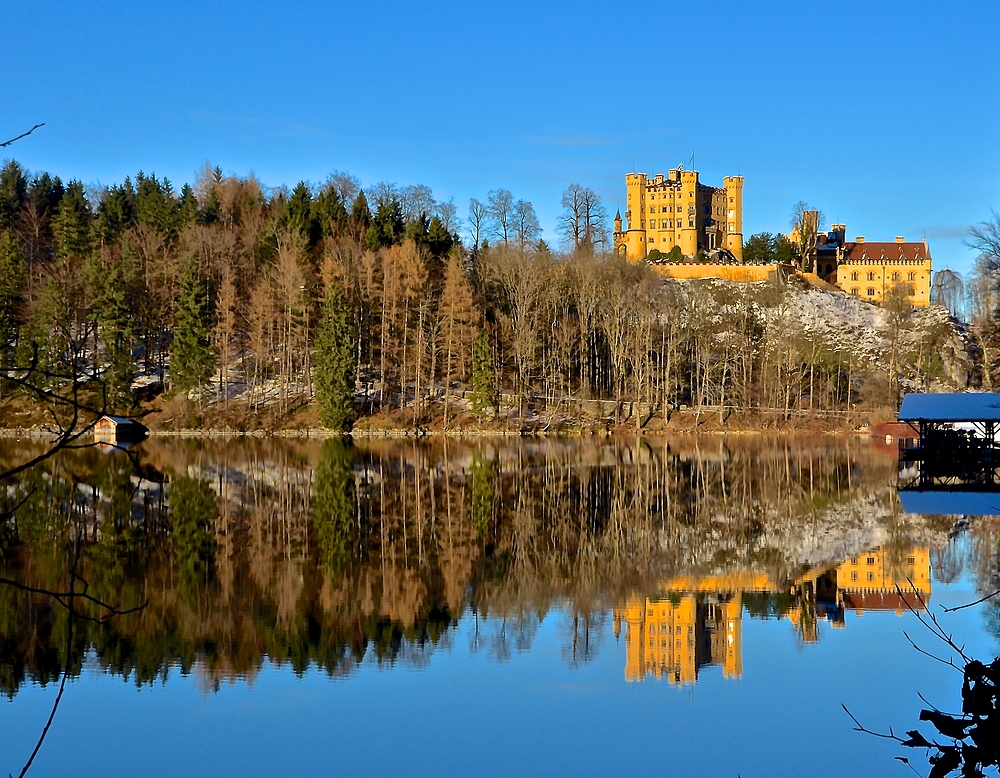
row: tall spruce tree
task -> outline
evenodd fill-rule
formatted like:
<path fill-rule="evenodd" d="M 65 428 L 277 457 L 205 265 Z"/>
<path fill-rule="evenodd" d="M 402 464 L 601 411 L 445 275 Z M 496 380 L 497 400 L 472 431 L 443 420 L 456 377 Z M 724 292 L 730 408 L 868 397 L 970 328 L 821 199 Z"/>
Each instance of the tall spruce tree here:
<path fill-rule="evenodd" d="M 331 285 L 323 304 L 322 318 L 315 345 L 316 395 L 321 421 L 327 428 L 345 430 L 349 428 L 353 419 L 353 406 L 356 378 L 355 346 L 357 338 L 351 309 L 336 283 Z"/>
<path fill-rule="evenodd" d="M 17 334 L 17 309 L 20 303 L 26 279 L 25 264 L 13 233 L 6 228 L 0 231 L 0 368 L 9 366 Z"/>
<path fill-rule="evenodd" d="M 492 349 L 489 333 L 482 329 L 473 344 L 472 368 L 470 383 L 470 396 L 473 413 L 481 418 L 485 416 L 489 410 L 495 408 L 497 403 L 496 380 Z"/>
<path fill-rule="evenodd" d="M 194 261 L 188 261 L 182 275 L 176 319 L 170 351 L 171 392 L 185 393 L 204 384 L 211 375 L 214 365 L 210 336 L 211 328 L 209 316 L 207 294 L 204 284 L 198 276 Z"/>

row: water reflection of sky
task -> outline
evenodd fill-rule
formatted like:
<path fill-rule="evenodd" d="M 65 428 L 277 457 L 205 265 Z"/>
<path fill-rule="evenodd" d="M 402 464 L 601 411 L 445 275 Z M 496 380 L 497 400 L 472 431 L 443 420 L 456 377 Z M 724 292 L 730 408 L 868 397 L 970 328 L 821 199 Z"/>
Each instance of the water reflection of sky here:
<path fill-rule="evenodd" d="M 602 624 L 601 648 L 590 662 L 569 668 L 565 654 L 569 613 L 550 611 L 538 628 L 529 651 L 512 651 L 509 660 L 497 663 L 486 650 L 470 651 L 476 620 L 467 614 L 452 632 L 448 647 L 436 650 L 421 669 L 400 662 L 388 669 L 366 660 L 351 677 L 335 680 L 314 669 L 297 678 L 291 669 L 265 665 L 250 684 L 241 681 L 207 693 L 195 677 L 172 671 L 167 683 L 137 689 L 119 677 L 89 672 L 69 684 L 52 730 L 32 769 L 36 775 L 322 775 L 397 771 L 412 775 L 595 774 L 646 772 L 655 774 L 771 776 L 782 775 L 896 775 L 906 769 L 891 759 L 901 751 L 891 743 L 853 732 L 841 703 L 871 727 L 901 731 L 916 724 L 920 693 L 944 709 L 958 707 L 960 673 L 917 653 L 906 641 L 904 629 L 926 649 L 939 653 L 944 649 L 911 615 L 867 611 L 862 617 L 849 610 L 842 630 L 820 621 L 818 643 L 802 644 L 789 621 L 743 618 L 743 674 L 739 679 L 724 678 L 720 666 L 701 667 L 697 684 L 681 686 L 661 681 L 625 682 L 625 634 L 616 642 L 610 612 Z M 26 756 L 46 718 L 57 689 L 26 685 L 12 702 L 0 706 L 2 770 L 14 771 Z M 940 616 L 972 655 L 993 658 L 997 643 L 986 631 L 983 607 Z M 968 572 L 951 584 L 934 583 L 932 612 L 978 598 Z"/>

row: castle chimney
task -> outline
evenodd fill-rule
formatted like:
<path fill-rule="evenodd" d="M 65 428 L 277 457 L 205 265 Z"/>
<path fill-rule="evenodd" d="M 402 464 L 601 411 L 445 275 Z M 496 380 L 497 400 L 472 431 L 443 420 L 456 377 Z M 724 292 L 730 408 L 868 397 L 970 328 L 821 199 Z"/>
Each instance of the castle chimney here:
<path fill-rule="evenodd" d="M 905 242 L 905 240 L 904 236 L 896 236 L 894 241 L 898 244 L 901 244 Z"/>
<path fill-rule="evenodd" d="M 863 236 L 857 236 L 856 239 L 856 243 L 862 244 L 865 243 L 865 237 Z"/>

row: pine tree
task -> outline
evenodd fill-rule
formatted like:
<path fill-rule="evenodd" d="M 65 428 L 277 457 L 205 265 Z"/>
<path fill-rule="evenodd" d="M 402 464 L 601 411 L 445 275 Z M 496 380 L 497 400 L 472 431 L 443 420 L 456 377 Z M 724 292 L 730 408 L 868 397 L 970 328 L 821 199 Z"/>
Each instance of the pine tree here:
<path fill-rule="evenodd" d="M 211 375 L 214 365 L 214 359 L 211 348 L 207 295 L 204 284 L 198 277 L 194 261 L 188 261 L 183 273 L 177 308 L 177 318 L 173 333 L 173 341 L 171 345 L 171 391 L 185 393 L 204 384 Z"/>
<path fill-rule="evenodd" d="M 13 234 L 10 230 L 5 229 L 0 232 L 0 367 L 7 367 L 10 363 L 10 358 L 17 332 L 17 310 L 26 280 L 25 265 Z"/>
<path fill-rule="evenodd" d="M 135 339 L 135 317 L 130 301 L 129 268 L 118 258 L 103 268 L 94 260 L 92 288 L 96 318 L 100 326 L 100 334 L 106 366 L 103 374 L 105 385 L 105 397 L 109 410 L 122 411 L 132 406 L 133 400 L 131 388 L 135 370 L 132 350 Z"/>
<path fill-rule="evenodd" d="M 52 226 L 55 243 L 55 252 L 57 259 L 72 256 L 86 256 L 90 247 L 90 229 L 91 213 L 85 197 L 83 186 L 79 181 L 72 181 L 67 187 L 59 203 Z"/>
<path fill-rule="evenodd" d="M 321 421 L 327 428 L 344 430 L 349 429 L 353 416 L 353 406 L 356 378 L 355 346 L 356 336 L 352 313 L 340 289 L 333 283 L 328 291 L 323 304 L 322 318 L 315 346 L 316 351 L 315 358 L 316 372 L 315 389 Z"/>
<path fill-rule="evenodd" d="M 492 350 L 489 334 L 486 330 L 481 330 L 473 344 L 472 372 L 470 383 L 470 396 L 473 412 L 481 418 L 485 416 L 488 410 L 495 408 L 497 403 L 496 390 L 496 381 Z"/>

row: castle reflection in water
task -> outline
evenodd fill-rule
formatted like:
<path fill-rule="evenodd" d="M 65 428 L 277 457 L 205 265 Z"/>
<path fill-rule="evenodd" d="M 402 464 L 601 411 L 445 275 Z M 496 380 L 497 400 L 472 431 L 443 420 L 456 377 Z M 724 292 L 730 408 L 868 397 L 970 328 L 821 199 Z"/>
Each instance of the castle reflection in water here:
<path fill-rule="evenodd" d="M 903 553 L 878 547 L 839 563 L 820 565 L 787 582 L 777 582 L 765 573 L 735 573 L 703 578 L 679 577 L 665 581 L 655 595 L 631 598 L 614 612 L 615 636 L 620 639 L 623 628 L 626 651 L 625 681 L 642 681 L 650 677 L 681 685 L 695 684 L 701 667 L 721 665 L 724 678 L 742 678 L 742 622 L 744 609 L 752 616 L 778 616 L 788 619 L 804 643 L 815 643 L 819 640 L 818 623 L 825 620 L 834 628 L 844 628 L 847 609 L 861 616 L 867 611 L 892 611 L 900 616 L 909 609 L 924 610 L 931 597 L 930 553 L 928 547 L 914 547 Z"/>

